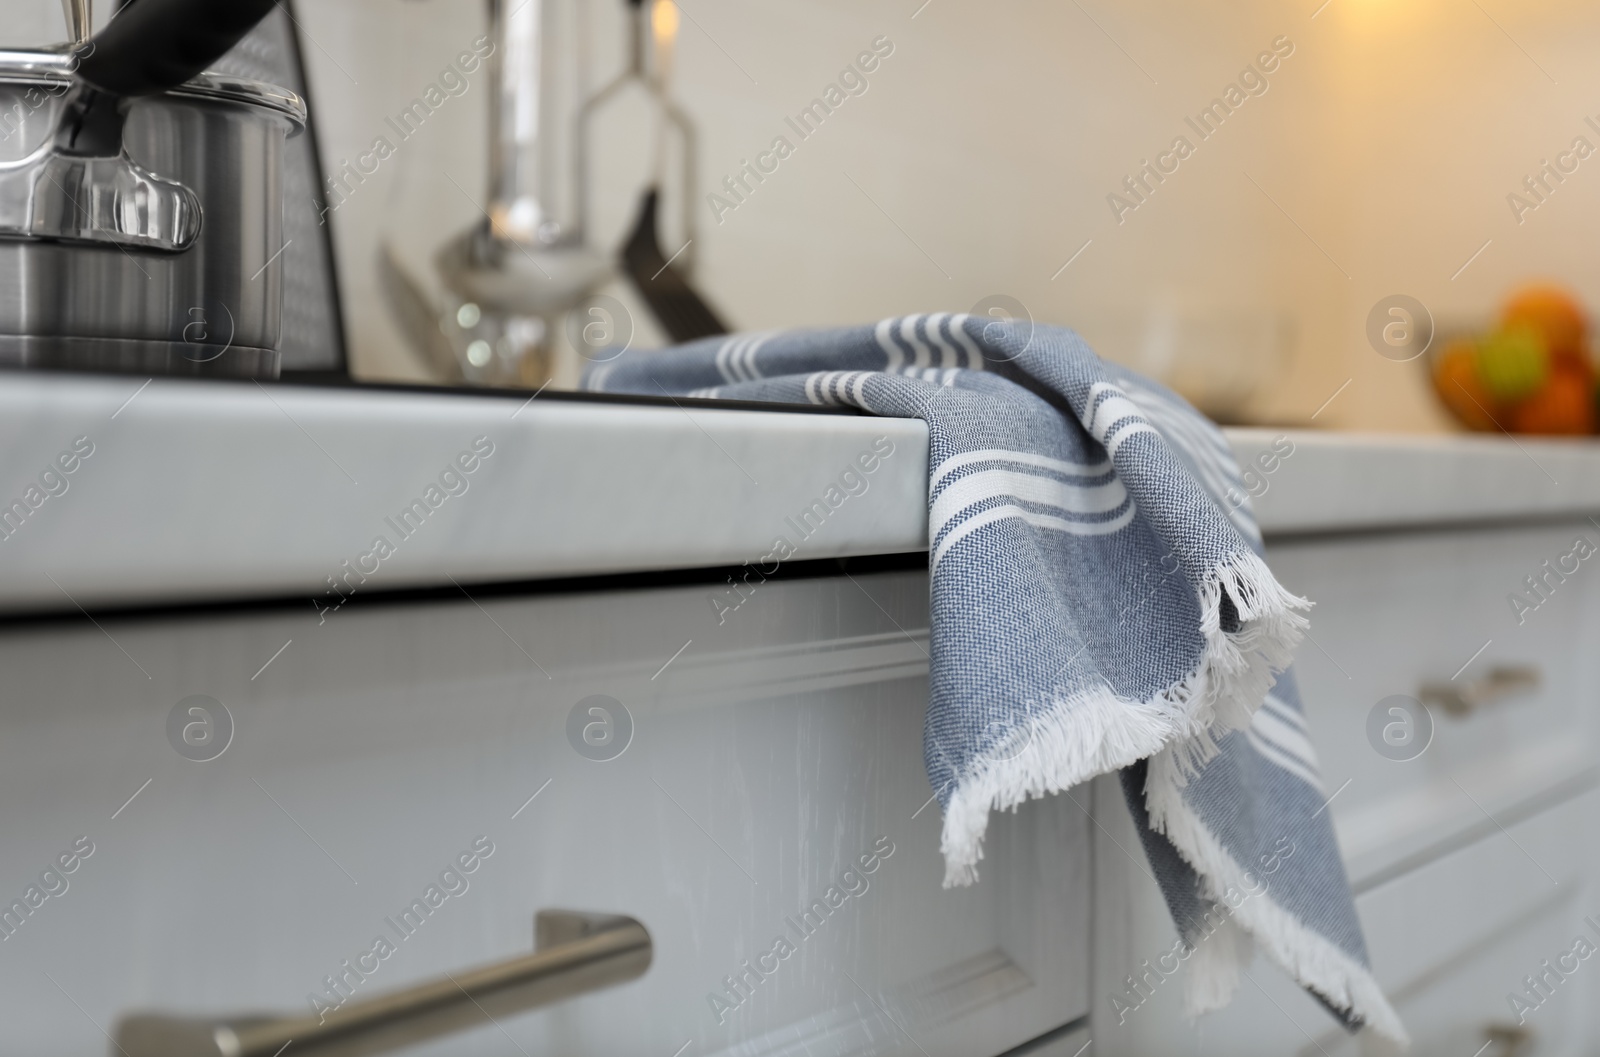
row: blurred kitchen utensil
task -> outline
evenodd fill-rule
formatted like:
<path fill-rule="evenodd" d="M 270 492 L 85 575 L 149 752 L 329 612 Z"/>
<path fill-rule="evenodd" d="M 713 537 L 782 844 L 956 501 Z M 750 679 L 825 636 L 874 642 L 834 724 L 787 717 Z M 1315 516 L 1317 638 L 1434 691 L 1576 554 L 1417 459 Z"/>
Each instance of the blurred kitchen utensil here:
<path fill-rule="evenodd" d="M 488 194 L 480 217 L 433 252 L 425 269 L 401 264 L 400 239 L 391 235 L 379 252 L 380 282 L 396 319 L 413 348 L 447 380 L 484 385 L 538 386 L 557 370 L 559 321 L 613 275 L 609 260 L 585 242 L 577 214 L 571 155 L 580 86 L 574 53 L 577 49 L 577 0 L 490 0 L 490 35 L 495 43 L 486 63 L 491 84 Z M 450 351 L 450 363 L 440 363 L 441 333 Z"/>
<path fill-rule="evenodd" d="M 657 237 L 659 189 L 653 185 L 645 191 L 634 227 L 622 250 L 623 270 L 646 302 L 668 336 L 676 343 L 727 333 L 727 327 L 660 248 Z"/>
<path fill-rule="evenodd" d="M 411 275 L 392 247 L 385 243 L 379 246 L 377 265 L 379 286 L 399 326 L 430 365 L 443 377 L 458 377 L 461 371 L 457 345 L 464 345 L 457 336 L 448 333 L 449 317 L 442 318 L 432 300 L 415 277 Z"/>
<path fill-rule="evenodd" d="M 639 292 L 671 340 L 680 342 L 728 332 L 727 328 L 689 282 L 687 275 L 694 236 L 693 188 L 695 179 L 693 123 L 672 101 L 668 92 L 679 15 L 673 0 L 631 0 L 629 67 L 593 98 L 594 107 L 628 83 L 638 82 L 646 92 L 655 112 L 655 142 L 652 183 L 645 189 L 634 225 L 621 250 L 623 272 Z M 684 246 L 668 257 L 659 245 L 659 203 L 664 174 L 668 125 L 679 132 L 684 162 L 682 179 Z M 644 31 L 647 18 L 655 48 L 654 74 L 645 69 Z M 584 120 L 588 120 L 593 106 L 586 105 Z"/>

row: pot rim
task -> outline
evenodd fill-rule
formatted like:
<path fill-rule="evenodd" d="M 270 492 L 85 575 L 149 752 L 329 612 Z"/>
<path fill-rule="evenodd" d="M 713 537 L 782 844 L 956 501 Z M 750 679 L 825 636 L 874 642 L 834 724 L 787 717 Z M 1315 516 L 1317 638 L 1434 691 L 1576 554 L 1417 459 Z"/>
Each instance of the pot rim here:
<path fill-rule="evenodd" d="M 220 101 L 248 105 L 276 112 L 289 118 L 299 128 L 303 128 L 307 118 L 306 103 L 298 94 L 274 84 L 205 71 L 182 85 L 159 94 Z M 44 84 L 50 85 L 78 83 L 75 76 L 76 58 L 70 50 L 0 48 L 0 84 L 11 83 Z"/>

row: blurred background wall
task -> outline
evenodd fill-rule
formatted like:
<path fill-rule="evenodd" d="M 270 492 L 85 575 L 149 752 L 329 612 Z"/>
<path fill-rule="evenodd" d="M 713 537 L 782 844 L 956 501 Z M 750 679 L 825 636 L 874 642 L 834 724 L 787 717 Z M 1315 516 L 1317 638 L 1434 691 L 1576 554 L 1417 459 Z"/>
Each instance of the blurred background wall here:
<path fill-rule="evenodd" d="M 744 329 L 859 322 L 911 311 L 966 310 L 990 294 L 1016 298 L 1035 319 L 1077 327 L 1104 355 L 1230 395 L 1236 418 L 1390 430 L 1447 429 L 1421 367 L 1377 356 L 1364 335 L 1368 312 L 1381 297 L 1404 293 L 1422 300 L 1442 326 L 1482 323 L 1514 284 L 1553 277 L 1600 304 L 1600 152 L 1518 220 L 1506 197 L 1579 135 L 1600 146 L 1584 117 L 1600 115 L 1600 6 L 1555 0 L 1319 0 L 1196 4 L 1167 0 L 799 0 L 683 0 L 673 89 L 699 126 L 697 281 L 732 325 Z M 425 378 L 378 298 L 373 259 L 383 236 L 419 258 L 481 215 L 488 93 L 477 83 L 435 116 L 333 214 L 355 370 L 366 378 Z M 448 62 L 485 31 L 481 0 L 318 0 L 299 9 L 326 167 L 355 158 Z M 613 247 L 631 223 L 654 146 L 644 104 L 635 96 L 606 111 L 598 127 L 597 241 Z M 869 83 L 803 142 L 784 125 L 879 36 L 894 43 Z M 741 206 L 716 220 L 704 196 L 783 133 L 796 150 Z M 1187 124 L 1280 37 L 1294 48 L 1207 140 Z M 623 62 L 622 0 L 584 0 L 590 81 L 606 79 Z M 1182 134 L 1195 149 L 1137 208 L 1116 214 L 1107 197 Z M 37 15 L 40 40 L 59 35 L 54 3 Z M 27 43 L 28 21 L 15 19 L 13 41 Z M 632 292 L 616 283 L 607 292 L 635 306 Z M 656 338 L 640 308 L 641 340 Z"/>

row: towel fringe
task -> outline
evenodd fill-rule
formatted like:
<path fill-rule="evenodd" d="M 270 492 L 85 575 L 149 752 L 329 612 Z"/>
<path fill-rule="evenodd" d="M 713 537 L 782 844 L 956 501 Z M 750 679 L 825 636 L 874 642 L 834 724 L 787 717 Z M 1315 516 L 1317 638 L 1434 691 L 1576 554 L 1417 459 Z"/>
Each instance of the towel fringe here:
<path fill-rule="evenodd" d="M 1301 984 L 1314 990 L 1334 1007 L 1353 1016 L 1402 1047 L 1410 1044 L 1404 1027 L 1369 969 L 1324 937 L 1302 924 L 1273 900 L 1270 888 L 1239 903 L 1228 921 L 1242 927 L 1267 956 Z M 1145 792 L 1151 827 L 1165 836 L 1202 879 L 1208 898 L 1215 900 L 1230 889 L 1252 890 L 1260 886 L 1260 878 L 1250 878 L 1182 799 L 1178 761 L 1165 750 L 1150 761 Z M 1237 961 L 1231 970 L 1212 964 L 1211 981 L 1202 983 L 1194 972 L 1186 997 L 1188 1012 L 1192 1017 L 1226 1006 L 1251 955 L 1249 947 L 1213 951 L 1210 940 L 1201 949 L 1220 959 L 1232 952 Z"/>
<path fill-rule="evenodd" d="M 946 804 L 941 846 L 946 862 L 945 887 L 975 883 L 989 813 L 1060 791 L 1142 759 L 1151 759 L 1145 793 L 1152 827 L 1166 837 L 1199 875 L 1213 900 L 1231 888 L 1252 888 L 1241 869 L 1182 800 L 1183 786 L 1218 750 L 1213 731 L 1246 729 L 1310 622 L 1300 613 L 1311 604 L 1281 587 L 1261 557 L 1247 551 L 1228 556 L 1203 579 L 1199 591 L 1204 652 L 1195 672 L 1143 703 L 1120 699 L 1109 687 L 1062 700 L 1036 716 L 970 766 Z M 1185 998 L 1191 1016 L 1226 1006 L 1253 954 L 1252 940 L 1295 979 L 1396 1043 L 1407 1044 L 1406 1031 L 1368 969 L 1274 903 L 1269 894 L 1243 901 L 1226 927 L 1199 947 Z M 1222 627 L 1224 597 L 1238 618 L 1232 632 Z"/>
<path fill-rule="evenodd" d="M 946 802 L 941 847 L 946 862 L 945 887 L 975 883 L 989 811 L 1013 808 L 1027 800 L 1057 792 L 1167 750 L 1177 762 L 1179 787 L 1218 751 L 1212 728 L 1241 729 L 1247 726 L 1280 671 L 1287 667 L 1308 621 L 1295 610 L 1309 608 L 1311 603 L 1282 589 L 1261 557 L 1244 551 L 1224 558 L 1201 581 L 1199 596 L 1204 650 L 1195 672 L 1142 703 L 1120 698 L 1108 685 L 1052 703 L 969 766 Z M 1222 628 L 1222 606 L 1225 595 L 1239 618 L 1233 632 Z"/>
<path fill-rule="evenodd" d="M 1185 1012 L 1192 1017 L 1224 1007 L 1230 1001 L 1238 986 L 1240 975 L 1253 958 L 1254 946 L 1248 934 L 1230 914 L 1203 942 L 1196 943 L 1185 979 Z"/>
<path fill-rule="evenodd" d="M 982 844 L 990 811 L 1012 808 L 1027 800 L 1070 788 L 1095 775 L 1158 753 L 1185 726 L 1183 713 L 1171 704 L 1158 700 L 1143 704 L 1122 700 L 1108 689 L 1074 697 L 1031 720 L 973 767 L 967 779 L 959 783 L 945 808 L 941 848 L 946 864 L 944 887 L 969 885 L 977 881 L 977 862 L 983 858 Z"/>

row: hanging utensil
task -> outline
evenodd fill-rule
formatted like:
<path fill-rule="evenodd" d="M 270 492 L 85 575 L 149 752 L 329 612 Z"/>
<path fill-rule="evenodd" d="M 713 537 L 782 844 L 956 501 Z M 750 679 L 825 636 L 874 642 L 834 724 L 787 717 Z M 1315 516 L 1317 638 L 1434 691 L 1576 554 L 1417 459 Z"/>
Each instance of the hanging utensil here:
<path fill-rule="evenodd" d="M 478 216 L 431 254 L 430 268 L 404 267 L 394 238 L 384 242 L 379 264 L 384 296 L 412 347 L 424 357 L 442 379 L 477 385 L 539 386 L 564 371 L 562 350 L 554 339 L 566 314 L 613 276 L 611 260 L 583 241 L 577 216 L 576 195 L 557 178 L 574 172 L 570 146 L 577 130 L 570 120 L 558 120 L 569 97 L 575 110 L 580 79 L 567 31 L 579 6 L 578 0 L 490 0 L 490 34 L 495 44 L 488 57 L 490 147 L 487 198 Z"/>
<path fill-rule="evenodd" d="M 676 343 L 727 333 L 727 327 L 708 304 L 693 288 L 687 279 L 664 254 L 658 242 L 658 222 L 659 188 L 653 184 L 645 191 L 634 227 L 622 249 L 623 270 L 644 299 L 670 338 Z"/>
<path fill-rule="evenodd" d="M 628 0 L 630 32 L 629 64 L 621 74 L 587 101 L 580 117 L 578 186 L 582 204 L 580 215 L 587 224 L 587 129 L 596 110 L 628 84 L 639 83 L 656 109 L 656 136 L 652 182 L 643 193 L 636 221 L 621 249 L 622 269 L 673 342 L 726 333 L 728 328 L 688 280 L 695 230 L 692 190 L 696 183 L 694 126 L 686 114 L 673 102 L 667 90 L 679 15 L 672 0 L 653 0 L 647 17 L 644 0 Z M 677 131 L 683 156 L 682 177 L 684 246 L 670 256 L 663 252 L 658 235 L 660 192 L 665 166 L 667 126 Z M 656 48 L 653 76 L 646 68 L 645 39 L 647 20 Z"/>

